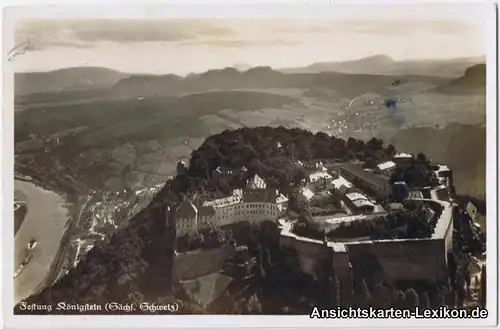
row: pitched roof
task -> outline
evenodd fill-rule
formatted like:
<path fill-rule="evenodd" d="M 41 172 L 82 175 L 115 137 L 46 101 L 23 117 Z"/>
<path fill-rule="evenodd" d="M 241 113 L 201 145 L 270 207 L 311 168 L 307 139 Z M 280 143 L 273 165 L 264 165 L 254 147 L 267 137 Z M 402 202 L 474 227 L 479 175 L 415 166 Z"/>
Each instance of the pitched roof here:
<path fill-rule="evenodd" d="M 313 196 L 314 198 L 314 193 L 308 188 L 304 188 L 301 190 L 301 194 L 308 200 L 310 200 Z"/>
<path fill-rule="evenodd" d="M 177 217 L 193 217 L 197 215 L 198 211 L 198 210 L 194 205 L 189 199 L 185 199 L 176 210 L 176 213 L 175 211 Z"/>
<path fill-rule="evenodd" d="M 249 180 L 247 186 L 247 188 L 260 189 L 264 189 L 268 186 L 267 185 L 263 179 L 259 176 L 256 174 L 255 174 L 252 179 Z"/>
<path fill-rule="evenodd" d="M 413 158 L 413 155 L 408 153 L 399 153 L 397 154 L 396 154 L 392 157 L 395 158 Z"/>
<path fill-rule="evenodd" d="M 216 212 L 215 208 L 212 206 L 203 206 L 200 208 L 199 215 L 202 216 L 214 216 Z"/>
<path fill-rule="evenodd" d="M 391 169 L 397 166 L 396 165 L 393 161 L 386 161 L 388 162 L 381 163 L 377 165 L 378 169 L 383 171 L 384 170 Z"/>
<path fill-rule="evenodd" d="M 272 188 L 258 189 L 245 188 L 247 189 L 243 189 L 243 201 L 246 202 L 259 202 L 276 203 L 276 189 Z"/>
<path fill-rule="evenodd" d="M 233 195 L 232 195 L 228 197 L 216 199 L 204 202 L 203 206 L 211 206 L 217 208 L 230 206 L 238 203 L 241 202 L 241 195 L 235 194 L 233 190 Z"/>
<path fill-rule="evenodd" d="M 349 189 L 352 188 L 352 184 L 351 186 L 343 185 L 341 185 L 340 188 L 338 188 L 339 193 L 345 195 L 347 192 L 348 194 Z"/>
<path fill-rule="evenodd" d="M 337 177 L 339 178 L 334 179 L 331 183 L 336 189 L 340 189 L 343 186 L 345 186 L 349 188 L 353 186 L 348 180 L 341 176 Z"/>
<path fill-rule="evenodd" d="M 315 182 L 321 179 L 326 179 L 328 180 L 333 178 L 331 175 L 326 172 L 322 171 L 320 172 L 316 172 L 309 175 L 309 179 L 311 182 Z"/>
<path fill-rule="evenodd" d="M 388 179 L 377 175 L 372 172 L 367 172 L 359 165 L 351 163 L 346 163 L 341 166 L 342 169 L 359 178 L 379 188 L 388 188 L 389 184 Z"/>

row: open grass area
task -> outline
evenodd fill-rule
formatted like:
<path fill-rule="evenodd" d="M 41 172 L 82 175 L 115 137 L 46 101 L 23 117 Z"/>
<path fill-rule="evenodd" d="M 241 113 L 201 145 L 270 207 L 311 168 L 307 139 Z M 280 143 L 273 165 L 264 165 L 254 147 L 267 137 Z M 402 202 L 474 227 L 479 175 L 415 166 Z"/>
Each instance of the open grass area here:
<path fill-rule="evenodd" d="M 179 255 L 176 256 L 175 269 L 176 276 L 181 280 L 189 280 L 218 271 L 222 270 L 226 260 L 232 253 L 231 249 L 228 249 L 224 247 L 207 250 L 198 250 Z"/>
<path fill-rule="evenodd" d="M 193 295 L 193 296 L 201 305 L 206 306 L 216 299 L 227 287 L 232 280 L 233 279 L 223 274 L 217 273 L 212 273 L 205 276 L 200 277 L 195 279 L 182 282 L 185 290 Z"/>

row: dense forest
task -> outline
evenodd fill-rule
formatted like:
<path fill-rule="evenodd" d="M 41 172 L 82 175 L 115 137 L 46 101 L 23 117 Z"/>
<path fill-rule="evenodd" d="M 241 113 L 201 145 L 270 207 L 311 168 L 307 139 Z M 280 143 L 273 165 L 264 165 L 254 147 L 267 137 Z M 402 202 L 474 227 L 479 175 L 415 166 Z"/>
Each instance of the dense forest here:
<path fill-rule="evenodd" d="M 293 194 L 305 175 L 304 171 L 293 165 L 293 160 L 310 161 L 315 159 L 344 161 L 357 159 L 363 161 L 382 161 L 390 158 L 396 151 L 392 145 L 384 146 L 382 140 L 375 139 L 365 142 L 351 138 L 345 140 L 320 132 L 315 134 L 299 129 L 260 127 L 228 130 L 208 138 L 192 155 L 187 169 L 166 183 L 163 189 L 157 193 L 149 205 L 107 239 L 90 250 L 85 259 L 53 285 L 26 299 L 30 303 L 51 304 L 62 301 L 69 303 L 104 303 L 110 300 L 121 302 L 136 302 L 141 301 L 160 302 L 173 299 L 182 304 L 184 313 L 199 313 L 204 311 L 187 296 L 173 279 L 172 270 L 175 227 L 167 226 L 165 213 L 167 208 L 175 209 L 184 197 L 202 193 L 220 193 L 229 192 L 231 188 L 237 188 L 245 182 L 238 169 L 244 166 L 249 169 L 246 175 L 257 174 L 265 179 L 269 186 L 278 188 L 285 194 Z M 276 233 L 252 234 L 263 231 L 253 228 L 248 233 L 251 238 L 261 241 L 252 248 L 260 255 L 261 265 L 280 262 L 284 251 L 278 249 Z M 233 237 L 230 233 L 207 231 L 207 240 L 215 244 Z M 268 288 L 273 286 L 273 280 L 280 280 L 289 275 L 280 276 L 281 270 L 275 269 L 275 274 L 264 280 L 260 290 L 265 296 Z M 219 167 L 234 168 L 234 174 L 222 179 L 212 179 L 212 171 Z M 300 295 L 300 285 L 293 281 L 289 286 L 298 288 L 292 295 Z M 262 301 L 263 307 L 274 304 Z M 15 313 L 22 313 L 16 305 Z M 264 247 L 266 257 L 262 257 Z"/>

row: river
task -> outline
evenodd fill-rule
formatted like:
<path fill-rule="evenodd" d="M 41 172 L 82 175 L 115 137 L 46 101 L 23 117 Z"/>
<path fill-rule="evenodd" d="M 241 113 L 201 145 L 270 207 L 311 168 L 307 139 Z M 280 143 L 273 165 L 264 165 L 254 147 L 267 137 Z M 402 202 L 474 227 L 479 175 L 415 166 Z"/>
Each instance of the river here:
<path fill-rule="evenodd" d="M 29 240 L 33 238 L 37 240 L 38 244 L 31 260 L 28 264 L 14 281 L 14 302 L 16 303 L 32 294 L 38 286 L 42 283 L 49 271 L 51 265 L 58 250 L 61 239 L 66 229 L 66 224 L 68 220 L 68 211 L 65 206 L 66 202 L 63 197 L 53 192 L 42 189 L 31 182 L 15 180 L 15 190 L 20 192 L 26 198 L 27 210 L 26 216 L 21 226 L 14 239 L 14 271 L 18 268 L 26 254 L 26 248 Z"/>

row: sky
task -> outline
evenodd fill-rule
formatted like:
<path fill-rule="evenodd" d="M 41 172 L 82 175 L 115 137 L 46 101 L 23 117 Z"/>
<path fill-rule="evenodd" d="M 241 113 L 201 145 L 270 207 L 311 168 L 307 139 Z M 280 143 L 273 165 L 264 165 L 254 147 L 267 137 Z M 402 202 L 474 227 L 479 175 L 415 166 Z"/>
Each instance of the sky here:
<path fill-rule="evenodd" d="M 333 16 L 288 18 L 196 19 L 119 19 L 24 19 L 15 21 L 14 41 L 16 45 L 29 41 L 31 50 L 15 59 L 15 70 L 19 72 L 45 71 L 68 67 L 83 66 L 105 67 L 125 72 L 161 74 L 171 73 L 180 75 L 226 67 L 269 66 L 276 68 L 303 66 L 318 62 L 353 60 L 369 56 L 383 54 L 396 60 L 419 59 L 440 59 L 464 57 L 484 56 L 486 52 L 484 20 L 478 15 L 457 11 L 441 11 L 439 15 L 430 15 L 425 11 L 403 10 L 406 15 L 393 15 L 390 8 L 385 8 L 383 18 L 375 14 L 351 16 L 338 14 Z"/>

